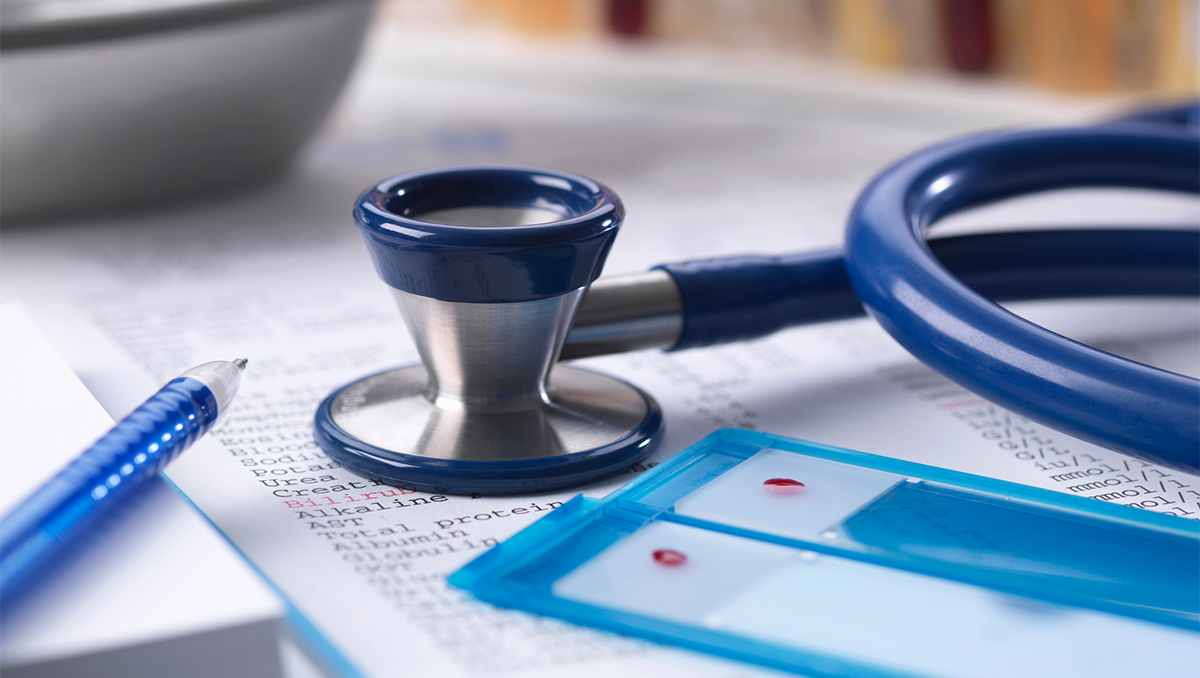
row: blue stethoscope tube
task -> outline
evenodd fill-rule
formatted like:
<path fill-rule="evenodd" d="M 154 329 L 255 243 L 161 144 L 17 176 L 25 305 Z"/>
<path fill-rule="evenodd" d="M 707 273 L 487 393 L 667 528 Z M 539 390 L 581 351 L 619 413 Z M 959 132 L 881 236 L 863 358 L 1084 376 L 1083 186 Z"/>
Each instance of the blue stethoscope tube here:
<path fill-rule="evenodd" d="M 926 241 L 935 258 L 969 288 L 993 302 L 1100 297 L 1156 296 L 1167 297 L 1200 297 L 1200 232 L 1179 230 L 1073 228 L 1064 230 L 1035 230 L 974 234 L 937 238 Z M 659 265 L 670 273 L 681 293 L 685 310 L 683 331 L 671 350 L 681 350 L 760 338 L 789 327 L 861 317 L 866 313 L 848 276 L 843 247 L 787 255 L 725 257 Z"/>
<path fill-rule="evenodd" d="M 966 388 L 1010 410 L 1074 436 L 1158 464 L 1195 473 L 1200 469 L 1200 384 L 1196 380 L 1130 361 L 1075 342 L 1024 320 L 968 289 L 931 256 L 922 234 L 929 225 L 955 211 L 1022 194 L 1083 186 L 1129 187 L 1200 193 L 1200 137 L 1185 130 L 1163 127 L 1151 129 L 1106 128 L 1067 130 L 1039 130 L 955 141 L 924 151 L 890 168 L 867 187 L 852 211 L 846 237 L 846 271 L 865 310 L 914 356 Z"/>
<path fill-rule="evenodd" d="M 663 265 L 679 285 L 685 308 L 684 330 L 676 349 L 753 338 L 784 327 L 858 315 L 863 308 L 918 359 L 964 387 L 1012 411 L 1079 438 L 1154 463 L 1191 473 L 1200 472 L 1200 381 L 1107 354 L 1034 325 L 989 301 L 1119 295 L 1197 295 L 1200 239 L 1196 232 L 1124 230 L 1007 233 L 951 239 L 935 258 L 923 231 L 952 212 L 1019 195 L 1082 186 L 1132 187 L 1192 193 L 1200 192 L 1200 137 L 1186 127 L 1161 125 L 1194 119 L 1194 106 L 1130 123 L 1091 128 L 1012 132 L 955 140 L 915 154 L 882 172 L 862 193 L 849 218 L 845 249 L 779 257 L 750 257 Z M 965 272 L 959 280 L 947 268 Z"/>

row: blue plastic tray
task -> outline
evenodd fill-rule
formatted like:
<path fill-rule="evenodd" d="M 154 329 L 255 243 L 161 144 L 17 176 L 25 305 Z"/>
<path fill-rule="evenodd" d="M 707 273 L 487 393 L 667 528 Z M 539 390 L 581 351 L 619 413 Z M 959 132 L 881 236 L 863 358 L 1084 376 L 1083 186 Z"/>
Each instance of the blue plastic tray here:
<path fill-rule="evenodd" d="M 449 581 L 487 602 L 782 669 L 827 676 L 1143 676 L 1150 665 L 1161 675 L 1195 675 L 1200 654 L 1200 524 L 1186 519 L 927 466 L 733 428 L 717 432 L 600 501 L 578 497 L 457 571 Z"/>

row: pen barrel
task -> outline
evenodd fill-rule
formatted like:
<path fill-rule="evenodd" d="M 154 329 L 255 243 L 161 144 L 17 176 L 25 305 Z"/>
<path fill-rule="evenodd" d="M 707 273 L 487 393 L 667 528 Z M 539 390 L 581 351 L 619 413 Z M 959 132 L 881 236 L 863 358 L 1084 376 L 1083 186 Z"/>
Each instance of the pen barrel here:
<path fill-rule="evenodd" d="M 44 564 L 77 535 L 94 524 L 135 491 L 210 428 L 218 418 L 218 403 L 209 387 L 193 378 L 179 378 L 166 385 L 0 521 L 0 598 L 4 598 L 19 590 Z"/>

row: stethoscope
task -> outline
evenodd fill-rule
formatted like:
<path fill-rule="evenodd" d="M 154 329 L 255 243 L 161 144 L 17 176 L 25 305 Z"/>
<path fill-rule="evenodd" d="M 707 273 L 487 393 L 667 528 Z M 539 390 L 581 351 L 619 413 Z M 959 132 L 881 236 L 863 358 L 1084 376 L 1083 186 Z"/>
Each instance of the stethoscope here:
<path fill-rule="evenodd" d="M 335 390 L 317 409 L 314 435 L 329 456 L 361 475 L 426 491 L 491 494 L 543 492 L 594 481 L 627 469 L 652 451 L 664 430 L 661 408 L 648 394 L 623 380 L 556 361 L 649 347 L 678 350 L 764 336 L 782 328 L 868 314 L 920 361 L 993 403 L 1076 437 L 1144 460 L 1194 474 L 1200 472 L 1200 382 L 1090 348 L 1024 320 L 993 302 L 1034 299 L 1115 296 L 1194 296 L 1200 293 L 1200 232 L 1171 230 L 1067 230 L 984 234 L 925 240 L 924 229 L 953 212 L 1010 197 L 1072 187 L 1127 187 L 1200 193 L 1200 105 L 1144 113 L 1098 127 L 1005 132 L 956 139 L 918 152 L 883 171 L 863 190 L 849 218 L 844 248 L 793 255 L 736 257 L 662 265 L 644 274 L 596 280 L 625 214 L 618 196 L 598 182 L 563 172 L 523 167 L 475 166 L 418 171 L 389 178 L 361 194 L 353 215 L 379 275 L 390 288 L 417 346 L 423 364 L 372 374 Z"/>

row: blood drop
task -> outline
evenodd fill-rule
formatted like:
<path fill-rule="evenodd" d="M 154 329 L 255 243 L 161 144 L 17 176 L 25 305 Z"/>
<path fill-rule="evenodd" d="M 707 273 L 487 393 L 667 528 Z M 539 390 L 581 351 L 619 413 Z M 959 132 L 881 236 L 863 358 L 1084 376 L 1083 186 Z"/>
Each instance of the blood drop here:
<path fill-rule="evenodd" d="M 660 549 L 653 552 L 653 557 L 655 561 L 663 565 L 673 567 L 683 565 L 687 560 L 686 555 L 681 552 L 669 549 Z"/>
<path fill-rule="evenodd" d="M 805 487 L 804 483 L 788 478 L 771 478 L 763 482 L 764 487 L 769 491 L 773 493 L 793 493 L 797 492 Z"/>

